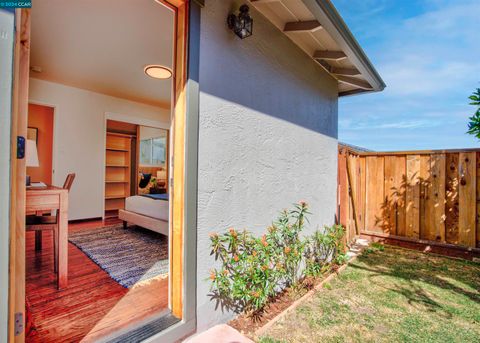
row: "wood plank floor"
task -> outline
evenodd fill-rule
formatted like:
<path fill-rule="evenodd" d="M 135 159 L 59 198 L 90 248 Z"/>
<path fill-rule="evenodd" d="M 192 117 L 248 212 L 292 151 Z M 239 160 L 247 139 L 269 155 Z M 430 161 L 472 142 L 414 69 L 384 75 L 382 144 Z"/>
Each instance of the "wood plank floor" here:
<path fill-rule="evenodd" d="M 147 284 L 129 289 L 123 288 L 73 244 L 69 243 L 68 287 L 60 291 L 56 289 L 55 275 L 53 271 L 53 246 L 51 233 L 44 232 L 43 245 L 43 250 L 35 253 L 34 244 L 34 232 L 29 232 L 26 236 L 26 294 L 30 307 L 34 328 L 26 339 L 27 342 L 92 342 L 105 335 L 110 334 L 128 326 L 132 326 L 139 322 L 167 309 L 168 305 L 168 279 L 157 279 Z M 90 221 L 69 225 L 69 231 L 89 229 L 103 226 L 102 221 Z"/>

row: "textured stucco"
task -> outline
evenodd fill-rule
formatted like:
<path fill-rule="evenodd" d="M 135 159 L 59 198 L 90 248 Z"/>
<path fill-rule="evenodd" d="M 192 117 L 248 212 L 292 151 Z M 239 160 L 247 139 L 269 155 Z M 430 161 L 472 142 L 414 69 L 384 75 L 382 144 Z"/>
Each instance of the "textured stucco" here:
<path fill-rule="evenodd" d="M 334 222 L 336 194 L 337 128 L 337 82 L 260 14 L 252 10 L 254 21 L 254 35 L 244 40 L 237 39 L 226 27 L 225 20 L 235 1 L 219 0 L 207 0 L 201 16 L 200 61 L 200 102 L 199 125 L 197 265 L 197 329 L 201 331 L 213 324 L 229 319 L 233 315 L 223 312 L 209 296 L 209 282 L 205 280 L 215 263 L 209 248 L 209 233 L 225 231 L 228 227 L 245 228 L 260 233 L 268 226 L 280 210 L 300 200 L 305 200 L 311 205 L 311 230 Z"/>

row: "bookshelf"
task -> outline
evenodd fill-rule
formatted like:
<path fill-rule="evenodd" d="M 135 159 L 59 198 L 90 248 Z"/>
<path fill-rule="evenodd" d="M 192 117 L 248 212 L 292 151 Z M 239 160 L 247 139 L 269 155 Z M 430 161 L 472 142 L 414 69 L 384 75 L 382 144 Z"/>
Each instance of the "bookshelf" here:
<path fill-rule="evenodd" d="M 127 134 L 112 132 L 107 132 L 106 136 L 105 165 L 105 210 L 104 217 L 107 218 L 118 216 L 118 210 L 125 208 L 125 198 L 130 196 L 131 182 L 131 153 L 132 141 L 133 136 Z"/>

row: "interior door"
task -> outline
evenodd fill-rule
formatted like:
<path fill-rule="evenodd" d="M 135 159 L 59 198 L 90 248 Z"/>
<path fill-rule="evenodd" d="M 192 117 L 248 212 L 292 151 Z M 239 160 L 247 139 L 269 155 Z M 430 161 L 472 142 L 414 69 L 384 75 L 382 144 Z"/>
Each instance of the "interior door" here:
<path fill-rule="evenodd" d="M 9 293 L 8 298 L 9 302 L 8 315 L 8 342 L 23 342 L 25 335 L 25 227 L 26 166 L 24 157 L 21 151 L 22 144 L 17 145 L 18 137 L 25 139 L 27 134 L 28 93 L 30 46 L 30 9 L 15 9 L 15 27 L 12 80 L 13 82 L 12 92 L 11 113 L 10 162 L 9 231 Z"/>

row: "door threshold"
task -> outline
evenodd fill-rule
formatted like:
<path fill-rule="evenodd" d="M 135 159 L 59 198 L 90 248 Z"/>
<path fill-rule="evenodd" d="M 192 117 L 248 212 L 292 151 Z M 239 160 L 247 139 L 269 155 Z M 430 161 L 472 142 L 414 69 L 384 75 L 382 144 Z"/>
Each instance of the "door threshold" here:
<path fill-rule="evenodd" d="M 173 315 L 170 310 L 166 310 L 160 314 L 157 318 L 144 322 L 142 325 L 113 338 L 105 340 L 105 342 L 110 343 L 137 342 L 139 342 L 151 337 L 161 332 L 175 324 L 179 323 L 181 320 Z"/>

